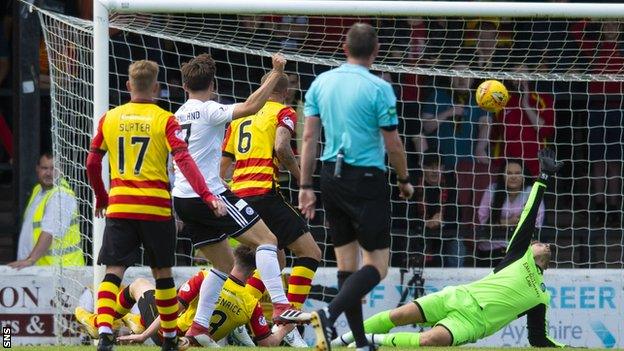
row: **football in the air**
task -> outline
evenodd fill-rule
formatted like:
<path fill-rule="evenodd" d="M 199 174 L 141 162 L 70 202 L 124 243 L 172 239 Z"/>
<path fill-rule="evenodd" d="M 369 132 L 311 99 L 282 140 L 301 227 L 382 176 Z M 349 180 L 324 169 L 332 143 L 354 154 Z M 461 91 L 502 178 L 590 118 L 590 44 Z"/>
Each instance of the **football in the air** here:
<path fill-rule="evenodd" d="M 489 112 L 497 112 L 503 109 L 506 105 L 509 99 L 509 94 L 507 89 L 500 81 L 494 80 L 488 80 L 483 82 L 477 87 L 476 94 L 476 99 L 478 106 Z"/>

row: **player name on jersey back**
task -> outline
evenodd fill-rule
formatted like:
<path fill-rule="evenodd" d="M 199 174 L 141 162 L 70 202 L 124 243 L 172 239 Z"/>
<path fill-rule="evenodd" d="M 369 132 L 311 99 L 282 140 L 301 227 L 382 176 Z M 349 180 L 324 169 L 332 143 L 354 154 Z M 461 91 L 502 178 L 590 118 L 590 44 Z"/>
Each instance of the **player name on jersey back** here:
<path fill-rule="evenodd" d="M 189 152 L 206 181 L 206 185 L 212 193 L 217 195 L 224 192 L 225 188 L 221 181 L 220 172 L 221 146 L 225 131 L 225 125 L 232 120 L 234 105 L 225 105 L 212 101 L 202 101 L 195 99 L 190 99 L 176 111 L 175 116 L 183 132 L 182 136 L 187 143 Z M 175 180 L 172 192 L 173 196 L 181 198 L 189 198 L 198 197 L 178 167 L 175 166 Z"/>

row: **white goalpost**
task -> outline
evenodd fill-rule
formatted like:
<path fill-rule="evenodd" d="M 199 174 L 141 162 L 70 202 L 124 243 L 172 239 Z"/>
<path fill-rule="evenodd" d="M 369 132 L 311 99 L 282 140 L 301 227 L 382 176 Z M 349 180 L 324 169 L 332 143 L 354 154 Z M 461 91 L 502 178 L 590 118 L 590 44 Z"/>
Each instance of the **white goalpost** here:
<path fill-rule="evenodd" d="M 504 160 L 520 160 L 523 187 L 534 177 L 536 158 L 531 148 L 551 146 L 566 165 L 547 193 L 536 237 L 559 246 L 553 261 L 554 268 L 624 268 L 623 198 L 622 160 L 613 159 L 613 152 L 624 152 L 624 114 L 624 33 L 624 4 L 421 1 L 241 0 L 93 0 L 93 21 L 38 9 L 50 65 L 54 155 L 62 175 L 74 189 L 80 205 L 84 255 L 93 267 L 93 278 L 68 269 L 58 272 L 59 286 L 71 281 L 69 305 L 76 306 L 78 287 L 98 286 L 104 275 L 103 267 L 96 265 L 106 220 L 94 217 L 94 197 L 87 183 L 85 168 L 87 151 L 101 116 L 113 106 L 126 102 L 125 83 L 129 61 L 148 58 L 160 64 L 160 105 L 174 113 L 184 100 L 180 72 L 180 64 L 201 53 L 210 53 L 217 63 L 216 98 L 225 103 L 241 102 L 256 88 L 263 73 L 270 69 L 270 54 L 280 51 L 287 57 L 293 104 L 302 120 L 304 93 L 315 76 L 344 62 L 341 44 L 347 29 L 353 22 L 366 21 L 378 29 L 381 50 L 371 71 L 392 83 L 398 100 L 399 130 L 406 146 L 411 179 L 418 190 L 414 200 L 400 200 L 392 188 L 392 266 L 405 272 L 413 268 L 438 269 L 441 275 L 451 266 L 450 275 L 461 275 L 474 267 L 489 267 L 496 262 L 513 225 L 514 199 L 522 199 L 524 188 L 505 200 L 499 196 L 508 186 Z M 488 114 L 474 104 L 474 88 L 483 79 L 503 80 L 515 104 L 499 114 Z M 336 266 L 320 202 L 317 219 L 309 226 L 323 253 L 325 267 Z M 440 183 L 428 184 L 423 160 L 434 156 L 445 172 Z M 296 202 L 297 183 L 286 173 L 279 179 L 286 198 Z M 438 229 L 428 228 L 427 211 L 449 214 Z M 179 251 L 177 258 L 192 265 L 196 260 L 191 249 Z M 520 111 L 532 108 L 538 116 L 536 125 Z M 515 134 L 522 153 L 513 153 L 509 139 Z M 71 314 L 71 307 L 63 306 L 57 315 Z M 108 167 L 103 167 L 103 178 L 108 185 Z M 181 234 L 181 243 L 188 246 L 190 239 Z M 390 171 L 388 182 L 396 183 Z M 323 286 L 318 295 L 328 294 Z M 524 148 L 529 135 L 531 146 Z"/>

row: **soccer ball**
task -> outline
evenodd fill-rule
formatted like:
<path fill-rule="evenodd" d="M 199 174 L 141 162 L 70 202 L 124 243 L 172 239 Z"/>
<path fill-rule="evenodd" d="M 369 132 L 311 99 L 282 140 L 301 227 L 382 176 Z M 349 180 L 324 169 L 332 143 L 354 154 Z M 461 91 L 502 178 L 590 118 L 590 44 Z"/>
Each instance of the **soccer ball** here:
<path fill-rule="evenodd" d="M 478 106 L 489 112 L 497 112 L 503 109 L 506 105 L 509 99 L 509 94 L 507 89 L 500 81 L 494 80 L 488 80 L 483 82 L 477 87 L 476 94 L 476 99 Z"/>

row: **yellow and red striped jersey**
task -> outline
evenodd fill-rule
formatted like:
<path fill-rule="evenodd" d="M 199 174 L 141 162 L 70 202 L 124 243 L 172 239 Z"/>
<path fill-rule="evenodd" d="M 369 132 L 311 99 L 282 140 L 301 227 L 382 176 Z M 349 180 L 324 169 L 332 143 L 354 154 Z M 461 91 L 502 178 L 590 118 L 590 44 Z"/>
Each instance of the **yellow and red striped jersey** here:
<path fill-rule="evenodd" d="M 248 324 L 257 340 L 265 338 L 271 334 L 270 330 L 257 299 L 245 289 L 245 284 L 230 276 L 225 282 L 210 320 L 210 335 L 213 340 L 217 341 L 225 337 L 235 328 L 241 325 Z M 190 327 L 196 315 L 201 285 L 207 274 L 208 270 L 201 270 L 181 286 L 178 292 L 178 300 L 187 308 L 178 318 L 178 334 L 183 335 Z"/>
<path fill-rule="evenodd" d="M 140 102 L 134 101 L 122 105 L 107 112 L 101 119 L 97 134 L 93 140 L 91 148 L 109 153 L 110 173 L 111 178 L 109 204 L 107 208 L 107 217 L 146 220 L 166 220 L 171 218 L 171 199 L 167 163 L 169 152 L 187 146 L 177 134 L 179 127 L 172 113 L 165 110 L 150 102 Z"/>
<path fill-rule="evenodd" d="M 223 145 L 223 155 L 235 159 L 235 165 L 231 190 L 239 197 L 257 196 L 265 194 L 278 187 L 278 160 L 274 153 L 274 146 L 278 125 L 288 128 L 294 136 L 297 117 L 295 110 L 280 103 L 269 101 L 254 115 L 235 120 L 230 125 L 226 133 Z"/>

